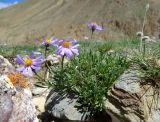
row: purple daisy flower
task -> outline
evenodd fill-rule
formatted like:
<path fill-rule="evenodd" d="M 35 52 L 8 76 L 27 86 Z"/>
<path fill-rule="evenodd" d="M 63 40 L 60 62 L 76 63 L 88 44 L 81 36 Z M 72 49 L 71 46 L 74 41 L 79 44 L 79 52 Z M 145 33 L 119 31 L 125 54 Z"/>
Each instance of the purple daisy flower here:
<path fill-rule="evenodd" d="M 43 39 L 42 44 L 42 45 L 49 46 L 49 45 L 56 46 L 55 42 L 56 43 L 58 41 L 54 35 L 53 38 L 52 36 L 49 40 L 49 38 Z"/>
<path fill-rule="evenodd" d="M 102 26 L 99 26 L 96 22 L 92 22 L 94 23 L 91 23 L 87 25 L 89 30 L 93 33 L 95 30 L 99 31 L 103 30 Z"/>
<path fill-rule="evenodd" d="M 26 58 L 24 60 L 18 55 L 16 55 L 16 62 L 22 65 L 22 67 L 16 69 L 17 71 L 25 75 L 33 76 L 33 71 L 32 73 L 33 70 L 38 71 L 40 70 L 41 66 L 44 62 L 44 60 L 42 60 L 42 55 L 39 55 L 36 59 L 34 53 L 32 52 L 30 52 L 30 55 Z"/>
<path fill-rule="evenodd" d="M 78 55 L 79 55 L 79 53 L 78 49 L 80 45 L 75 43 L 77 43 L 77 40 L 74 39 L 74 40 L 70 38 L 69 38 L 65 40 L 60 40 L 59 43 L 58 47 L 56 51 L 56 54 L 61 56 L 65 56 L 69 59 L 75 55 L 73 54 Z"/>

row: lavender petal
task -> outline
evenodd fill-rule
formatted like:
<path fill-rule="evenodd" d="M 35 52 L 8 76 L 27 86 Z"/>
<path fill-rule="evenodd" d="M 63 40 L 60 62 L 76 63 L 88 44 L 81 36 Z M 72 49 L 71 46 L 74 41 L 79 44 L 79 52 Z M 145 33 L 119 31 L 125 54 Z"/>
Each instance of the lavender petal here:
<path fill-rule="evenodd" d="M 31 51 L 29 56 L 32 60 L 34 57 L 35 56 L 33 51 Z"/>
<path fill-rule="evenodd" d="M 100 31 L 103 30 L 102 26 L 96 26 L 96 30 Z"/>
<path fill-rule="evenodd" d="M 16 55 L 16 62 L 20 64 L 24 64 L 24 62 L 22 58 L 18 55 Z"/>
<path fill-rule="evenodd" d="M 79 55 L 79 53 L 78 49 L 71 49 L 71 51 L 77 55 Z"/>
<path fill-rule="evenodd" d="M 26 67 L 25 70 L 23 70 L 22 74 L 26 75 L 33 76 L 32 70 L 31 67 Z"/>
<path fill-rule="evenodd" d="M 73 55 L 72 51 L 69 49 L 65 49 L 64 52 L 65 50 L 66 57 L 70 59 Z"/>
<path fill-rule="evenodd" d="M 21 72 L 22 72 L 26 69 L 25 68 L 23 65 L 22 67 L 16 68 L 16 71 Z"/>
<path fill-rule="evenodd" d="M 31 65 L 31 68 L 35 70 L 36 71 L 38 71 L 42 68 L 40 67 L 36 67 L 38 66 Z"/>
<path fill-rule="evenodd" d="M 32 60 L 33 61 L 38 61 L 42 59 L 42 55 L 39 55 L 38 57 Z"/>

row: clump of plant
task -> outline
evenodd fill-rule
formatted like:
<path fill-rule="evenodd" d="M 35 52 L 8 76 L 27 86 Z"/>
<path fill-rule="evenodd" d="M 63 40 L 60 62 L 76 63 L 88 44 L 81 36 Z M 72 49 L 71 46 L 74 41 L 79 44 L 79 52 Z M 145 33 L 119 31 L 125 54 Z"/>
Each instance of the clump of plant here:
<path fill-rule="evenodd" d="M 156 88 L 160 87 L 160 85 L 157 84 L 159 84 L 160 76 L 160 61 L 155 57 L 152 57 L 148 58 L 140 58 L 134 59 L 135 62 L 133 63 L 137 63 L 140 69 L 140 70 L 143 74 L 143 80 L 145 80 L 146 84 L 150 84 L 154 87 Z"/>
<path fill-rule="evenodd" d="M 17 48 L 16 47 L 12 47 L 7 45 L 0 45 L 0 54 L 7 58 L 14 57 L 17 51 Z"/>
<path fill-rule="evenodd" d="M 21 65 L 16 70 L 23 75 L 27 75 L 32 77 L 34 73 L 39 80 L 43 81 L 50 87 L 54 87 L 63 91 L 67 92 L 72 93 L 78 97 L 78 101 L 79 105 L 75 106 L 79 109 L 77 110 L 88 113 L 88 116 L 91 117 L 103 111 L 103 99 L 109 88 L 118 77 L 128 68 L 129 64 L 126 57 L 116 53 L 110 53 L 106 52 L 112 48 L 112 44 L 109 45 L 105 44 L 96 43 L 95 46 L 90 46 L 90 43 L 84 44 L 84 48 L 79 49 L 81 45 L 77 44 L 77 40 L 70 38 L 59 40 L 54 36 L 52 37 L 43 39 L 42 44 L 41 44 L 44 48 L 43 54 L 35 55 L 35 53 L 31 51 L 29 55 L 23 57 L 17 53 L 16 58 L 16 62 Z M 47 57 L 51 52 L 59 56 L 59 64 L 50 65 L 49 60 L 48 62 Z M 97 25 L 96 23 L 91 23 L 88 27 L 92 34 L 97 30 L 102 30 L 102 27 Z M 44 73 L 44 77 L 38 73 L 42 68 L 43 66 L 45 71 Z M 48 72 L 51 74 L 51 78 L 47 78 L 46 74 Z M 66 60 L 69 62 L 65 63 L 65 61 Z M 80 50 L 80 55 L 78 54 Z"/>
<path fill-rule="evenodd" d="M 154 86 L 152 87 L 159 88 L 160 88 L 160 81 L 159 83 L 160 79 L 160 68 L 159 63 L 157 66 L 156 62 L 151 62 L 156 64 L 149 64 L 148 67 L 144 70 L 144 74 L 145 78 L 144 76 L 145 81 L 146 81 L 151 84 Z"/>
<path fill-rule="evenodd" d="M 158 104 L 158 100 L 160 92 L 159 90 L 160 88 L 160 61 L 155 52 L 154 51 L 153 49 L 152 52 L 153 55 L 146 56 L 144 57 L 140 55 L 137 55 L 137 56 L 133 58 L 133 62 L 134 66 L 137 65 L 137 67 L 140 71 L 142 73 L 141 75 L 141 79 L 142 79 L 140 83 L 141 85 L 144 89 L 145 90 L 141 97 L 142 97 L 151 89 L 153 90 L 153 94 L 150 95 L 152 99 L 151 105 L 148 105 L 148 107 L 151 113 L 151 109 L 154 107 L 156 109 Z M 153 104 L 154 102 L 155 106 L 153 106 Z"/>
<path fill-rule="evenodd" d="M 142 73 L 141 76 L 141 83 L 140 81 L 141 87 L 145 88 L 144 89 L 144 94 L 143 92 L 141 98 L 144 96 L 148 97 L 147 96 L 147 92 L 151 90 L 151 94 L 153 90 L 153 94 L 148 95 L 151 97 L 152 97 L 152 101 L 150 105 L 148 105 L 148 107 L 151 113 L 151 109 L 153 109 L 153 107 L 156 109 L 157 109 L 159 95 L 160 83 L 160 68 L 159 51 L 159 46 L 157 49 L 158 43 L 159 42 L 156 42 L 155 38 L 150 38 L 152 37 L 146 36 L 144 34 L 144 29 L 147 18 L 147 13 L 149 9 L 149 4 L 146 5 L 146 6 L 144 18 L 142 27 L 142 31 L 141 32 L 137 32 L 137 36 L 141 37 L 140 38 L 140 50 L 138 54 L 137 53 L 135 57 L 133 57 L 133 63 L 134 67 L 137 66 L 137 67 L 140 71 Z M 155 106 L 153 106 L 154 104 Z"/>
<path fill-rule="evenodd" d="M 111 50 L 113 46 L 114 45 L 110 42 L 111 43 L 105 43 L 98 45 L 97 43 L 97 51 L 102 52 L 100 53 L 105 53 Z"/>
<path fill-rule="evenodd" d="M 103 111 L 103 98 L 107 92 L 109 88 L 118 77 L 128 68 L 129 64 L 127 61 L 126 57 L 116 54 L 117 53 L 111 54 L 102 52 L 94 50 L 89 50 L 83 49 L 79 52 L 81 52 L 79 56 L 72 59 L 70 61 L 68 64 L 66 64 L 63 70 L 63 83 L 59 82 L 62 74 L 60 70 L 55 70 L 60 68 L 56 68 L 54 71 L 54 83 L 55 81 L 57 87 L 60 88 L 66 89 L 67 91 L 75 93 L 78 97 L 78 101 L 79 105 L 76 106 L 80 111 L 88 113 L 89 116 L 93 116 Z"/>
<path fill-rule="evenodd" d="M 139 50 L 141 54 L 143 57 L 144 58 L 146 54 L 147 50 L 147 43 L 151 44 L 156 42 L 155 37 L 150 38 L 152 37 L 149 36 L 146 36 L 144 33 L 144 29 L 147 19 L 147 13 L 149 10 L 149 4 L 146 4 L 144 16 L 142 27 L 142 30 L 139 32 L 137 32 L 137 36 L 139 37 L 140 41 L 140 49 Z"/>
<path fill-rule="evenodd" d="M 147 19 L 147 13 L 149 9 L 149 4 L 146 4 L 144 16 L 142 27 L 142 28 L 141 32 L 137 32 L 137 36 L 141 37 L 140 38 L 140 55 L 138 55 L 132 59 L 136 62 L 133 63 L 137 63 L 139 65 L 140 69 L 143 73 L 144 75 L 143 79 L 148 82 L 145 82 L 153 85 L 153 87 L 156 87 L 160 85 L 157 85 L 157 82 L 160 77 L 160 72 L 159 74 L 160 68 L 160 66 L 158 60 L 157 55 L 155 55 L 157 51 L 157 50 L 155 51 L 155 45 L 153 45 L 153 41 L 155 43 L 156 41 L 155 40 L 150 38 L 149 36 L 145 36 L 144 33 L 144 29 Z M 147 53 L 147 45 L 145 44 L 149 43 L 151 47 L 152 46 L 150 50 Z M 153 47 L 154 49 L 152 49 Z"/>
<path fill-rule="evenodd" d="M 120 55 L 116 53 L 108 53 L 107 51 L 111 49 L 112 45 L 107 45 L 96 43 L 94 47 L 89 43 L 83 47 L 82 47 L 80 51 L 80 56 L 79 53 L 79 49 L 80 45 L 77 44 L 77 40 L 70 38 L 59 40 L 53 36 L 49 39 L 47 38 L 43 40 L 42 45 L 44 48 L 44 55 L 41 54 L 37 56 L 31 51 L 29 56 L 21 57 L 20 55 L 16 55 L 16 61 L 21 65 L 16 70 L 24 75 L 28 75 L 32 77 L 34 73 L 40 80 L 46 82 L 49 87 L 54 87 L 63 91 L 70 92 L 74 93 L 78 98 L 79 105 L 75 106 L 79 109 L 78 110 L 83 112 L 87 112 L 89 117 L 93 116 L 103 111 L 103 98 L 109 88 L 118 77 L 128 68 L 129 64 L 125 56 Z M 60 56 L 60 61 L 58 65 L 57 64 L 53 65 L 49 65 L 49 63 L 46 59 L 51 51 L 52 47 L 56 49 L 52 51 L 56 54 Z M 39 75 L 37 71 L 40 71 L 42 66 L 45 66 L 45 71 L 50 73 L 52 77 L 49 79 L 46 78 L 46 74 L 43 78 L 43 75 Z M 68 63 L 64 63 L 65 60 L 68 60 Z"/>

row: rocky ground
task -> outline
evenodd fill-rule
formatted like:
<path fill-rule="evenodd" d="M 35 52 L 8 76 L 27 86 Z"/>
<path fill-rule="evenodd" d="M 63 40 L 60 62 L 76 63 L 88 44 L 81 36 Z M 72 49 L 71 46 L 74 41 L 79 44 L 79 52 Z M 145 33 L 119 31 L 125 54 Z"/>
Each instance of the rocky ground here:
<path fill-rule="evenodd" d="M 11 65 L 9 61 L 1 56 L 0 57 L 0 102 L 1 106 L 0 113 L 0 118 L 10 122 L 17 122 L 17 120 L 25 120 L 45 122 L 69 122 L 88 121 L 92 121 L 87 119 L 86 118 L 86 113 L 82 113 L 78 111 L 75 107 L 78 103 L 77 102 L 77 97 L 73 94 L 67 94 L 62 91 L 57 90 L 53 89 L 43 88 L 34 86 L 33 84 L 37 80 L 33 78 L 28 78 L 28 82 L 32 84 L 32 88 L 27 86 L 22 88 L 19 86 L 14 86 L 8 78 L 6 74 L 11 72 L 15 72 L 15 68 Z M 93 121 L 100 122 L 160 122 L 160 108 L 159 89 L 155 91 L 154 87 L 150 84 L 146 84 L 141 78 L 143 74 L 135 68 L 131 68 L 124 72 L 115 82 L 108 91 L 106 96 L 104 99 L 104 103 L 106 112 L 102 114 Z"/>

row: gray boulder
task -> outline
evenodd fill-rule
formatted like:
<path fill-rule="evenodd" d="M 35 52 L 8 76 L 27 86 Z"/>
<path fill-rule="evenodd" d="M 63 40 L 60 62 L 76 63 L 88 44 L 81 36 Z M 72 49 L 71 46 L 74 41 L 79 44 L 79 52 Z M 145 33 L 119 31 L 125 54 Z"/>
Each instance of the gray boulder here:
<path fill-rule="evenodd" d="M 62 120 L 68 120 L 81 121 L 85 120 L 86 114 L 84 113 L 79 112 L 75 106 L 78 105 L 77 101 L 77 97 L 73 94 L 63 94 L 63 92 L 62 91 L 52 90 L 48 96 L 45 104 L 45 110 L 49 113 L 55 118 L 58 118 Z"/>
<path fill-rule="evenodd" d="M 42 119 L 44 122 L 48 122 L 48 120 L 46 119 L 50 118 L 50 120 L 55 120 L 57 122 L 84 122 L 82 121 L 89 122 L 111 122 L 110 115 L 109 117 L 106 113 L 102 113 L 93 118 L 90 118 L 86 115 L 89 115 L 85 112 L 80 112 L 77 108 L 76 106 L 78 105 L 79 107 L 79 103 L 77 101 L 77 96 L 72 93 L 67 94 L 63 92 L 65 91 L 59 90 L 52 90 L 48 96 L 45 105 L 45 111 L 42 115 Z"/>

